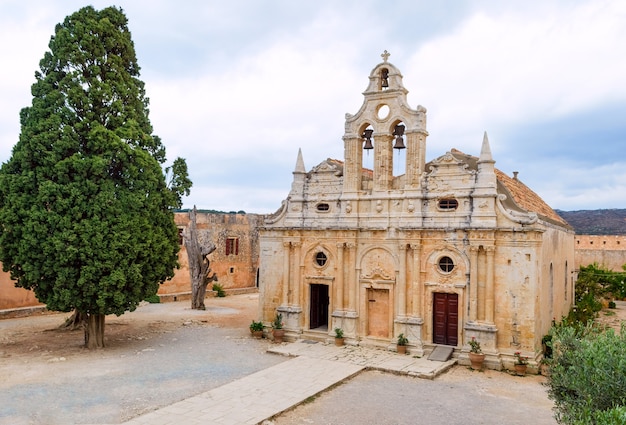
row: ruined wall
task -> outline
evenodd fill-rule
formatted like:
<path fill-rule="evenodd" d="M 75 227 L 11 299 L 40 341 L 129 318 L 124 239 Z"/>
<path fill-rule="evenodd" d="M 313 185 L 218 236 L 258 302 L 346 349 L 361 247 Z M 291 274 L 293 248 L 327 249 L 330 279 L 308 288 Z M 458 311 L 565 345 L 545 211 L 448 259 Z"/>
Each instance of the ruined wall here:
<path fill-rule="evenodd" d="M 596 263 L 609 269 L 615 271 L 623 271 L 622 266 L 626 264 L 626 235 L 578 235 L 575 237 L 576 261 L 576 268 Z"/>
<path fill-rule="evenodd" d="M 259 258 L 258 224 L 263 216 L 254 214 L 222 214 L 197 212 L 197 229 L 210 229 L 216 249 L 209 257 L 211 264 L 211 268 L 218 276 L 218 283 L 225 289 L 231 289 L 252 288 L 256 287 Z M 158 293 L 161 295 L 190 292 L 190 281 L 187 252 L 183 244 L 179 253 L 179 261 L 180 267 L 175 273 L 175 277 L 161 285 Z M 181 232 L 189 225 L 189 214 L 185 212 L 175 213 L 175 221 Z M 229 238 L 236 241 L 231 248 L 232 252 L 227 255 L 227 242 Z"/>

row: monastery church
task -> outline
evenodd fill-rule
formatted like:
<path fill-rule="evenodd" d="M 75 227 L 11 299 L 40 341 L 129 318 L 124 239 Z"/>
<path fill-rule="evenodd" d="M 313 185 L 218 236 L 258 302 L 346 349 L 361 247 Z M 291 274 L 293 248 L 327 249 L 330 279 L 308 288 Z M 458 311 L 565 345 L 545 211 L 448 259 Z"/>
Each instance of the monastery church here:
<path fill-rule="evenodd" d="M 478 158 L 454 149 L 426 164 L 426 107 L 410 108 L 401 72 L 389 62 L 386 50 L 382 61 L 371 71 L 361 107 L 354 115 L 345 114 L 344 160 L 328 159 L 306 172 L 302 152 L 298 152 L 291 190 L 278 211 L 264 220 L 259 229 L 260 257 L 259 287 L 261 317 L 267 326 L 279 312 L 282 316 L 287 339 L 330 340 L 336 328 L 342 328 L 347 343 L 393 350 L 399 333 L 407 336 L 410 355 L 428 355 L 437 345 L 452 347 L 461 364 L 468 364 L 469 340 L 476 338 L 486 356 L 485 365 L 492 369 L 511 368 L 517 351 L 529 357 L 532 369 L 541 358 L 541 340 L 553 322 L 569 312 L 574 296 L 574 230 L 540 198 L 517 178 L 497 170 L 486 133 L 477 144 Z M 366 160 L 373 164 L 370 169 L 363 167 Z"/>

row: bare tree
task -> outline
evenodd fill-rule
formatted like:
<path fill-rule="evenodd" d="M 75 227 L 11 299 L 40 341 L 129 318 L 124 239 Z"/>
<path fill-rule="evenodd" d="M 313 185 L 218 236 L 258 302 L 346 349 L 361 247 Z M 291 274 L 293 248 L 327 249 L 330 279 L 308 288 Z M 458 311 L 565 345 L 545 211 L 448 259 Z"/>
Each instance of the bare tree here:
<path fill-rule="evenodd" d="M 192 296 L 191 301 L 191 309 L 205 310 L 205 306 L 204 301 L 208 284 L 213 281 L 217 281 L 217 275 L 213 273 L 210 267 L 210 261 L 208 257 L 216 248 L 212 240 L 210 229 L 197 229 L 196 220 L 196 208 L 195 205 L 193 209 L 190 213 L 190 223 L 183 235 L 187 251 L 191 283 Z"/>

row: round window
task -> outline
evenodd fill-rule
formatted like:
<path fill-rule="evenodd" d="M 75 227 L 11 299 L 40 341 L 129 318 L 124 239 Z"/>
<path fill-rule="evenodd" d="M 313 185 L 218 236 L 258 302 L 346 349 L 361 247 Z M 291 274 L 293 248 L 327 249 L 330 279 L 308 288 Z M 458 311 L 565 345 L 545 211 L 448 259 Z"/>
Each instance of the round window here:
<path fill-rule="evenodd" d="M 318 266 L 322 267 L 323 266 L 327 263 L 327 255 L 322 252 L 318 252 L 315 257 L 315 262 Z"/>
<path fill-rule="evenodd" d="M 379 120 L 384 120 L 389 116 L 390 110 L 389 106 L 385 104 L 383 104 L 379 106 L 377 110 L 377 116 Z"/>
<path fill-rule="evenodd" d="M 439 267 L 442 272 L 449 273 L 454 269 L 454 264 L 453 260 L 449 257 L 447 256 L 443 256 L 445 257 L 440 258 L 438 264 Z"/>

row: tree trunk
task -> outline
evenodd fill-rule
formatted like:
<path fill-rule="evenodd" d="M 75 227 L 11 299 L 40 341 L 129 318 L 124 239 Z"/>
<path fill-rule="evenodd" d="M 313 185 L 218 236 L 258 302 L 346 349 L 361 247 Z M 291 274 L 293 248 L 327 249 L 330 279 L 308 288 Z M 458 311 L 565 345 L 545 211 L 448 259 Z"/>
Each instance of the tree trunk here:
<path fill-rule="evenodd" d="M 82 313 L 75 309 L 73 313 L 74 314 L 65 320 L 65 322 L 58 328 L 73 331 L 86 326 L 86 314 Z"/>
<path fill-rule="evenodd" d="M 210 230 L 198 231 L 196 227 L 196 206 L 190 213 L 190 223 L 186 231 L 183 235 L 188 257 L 192 293 L 191 300 L 191 308 L 196 309 L 205 310 L 204 300 L 206 295 L 206 289 L 208 284 L 213 281 L 217 281 L 217 277 L 215 273 L 211 274 L 210 263 L 208 256 L 217 248 L 210 238 Z"/>
<path fill-rule="evenodd" d="M 100 348 L 104 348 L 105 315 L 101 314 L 86 314 L 87 317 L 86 321 L 84 337 L 85 339 L 85 347 L 89 349 Z"/>

